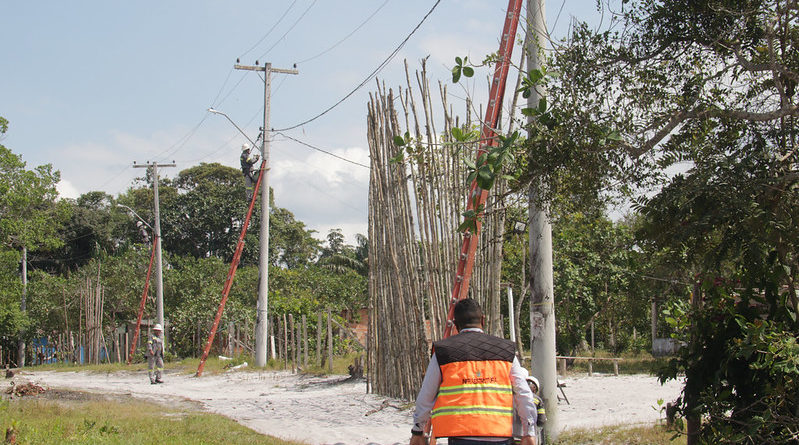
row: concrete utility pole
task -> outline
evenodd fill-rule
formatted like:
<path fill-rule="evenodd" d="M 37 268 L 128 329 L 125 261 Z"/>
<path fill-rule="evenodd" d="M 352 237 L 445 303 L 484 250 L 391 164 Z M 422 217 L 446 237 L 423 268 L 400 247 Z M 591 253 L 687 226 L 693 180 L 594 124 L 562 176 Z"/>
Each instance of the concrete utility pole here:
<path fill-rule="evenodd" d="M 264 118 L 262 130 L 262 170 L 259 174 L 263 175 L 261 186 L 261 218 L 259 256 L 259 282 L 256 327 L 255 366 L 265 367 L 267 359 L 268 322 L 268 271 L 269 249 L 269 166 L 269 146 L 271 77 L 271 73 L 298 74 L 297 69 L 283 69 L 273 68 L 269 62 L 263 66 L 248 66 L 236 64 L 233 68 L 242 70 L 259 71 L 264 72 Z"/>
<path fill-rule="evenodd" d="M 530 256 L 531 304 L 530 314 L 531 328 L 531 354 L 532 372 L 539 378 L 541 385 L 540 391 L 547 413 L 547 421 L 544 428 L 549 442 L 558 439 L 557 383 L 555 332 L 551 223 L 547 214 L 549 206 L 541 200 L 545 185 L 540 181 L 534 179 L 530 187 L 529 196 L 529 234 Z M 528 32 L 532 33 L 528 49 L 528 70 L 540 69 L 547 40 L 544 0 L 527 0 L 527 16 Z M 527 106 L 536 109 L 544 93 L 541 87 L 535 87 L 528 99 Z M 528 123 L 533 121 L 533 117 L 528 117 Z"/>
<path fill-rule="evenodd" d="M 156 313 L 157 323 L 161 325 L 164 329 L 161 334 L 162 340 L 165 335 L 166 329 L 164 325 L 163 290 L 162 253 L 162 244 L 160 224 L 160 208 L 158 187 L 159 183 L 158 167 L 176 167 L 176 163 L 164 164 L 152 163 L 148 162 L 145 164 L 136 164 L 134 160 L 133 168 L 150 168 L 153 180 L 154 202 L 154 219 L 155 223 L 154 230 L 154 235 L 157 240 L 156 245 Z M 167 346 L 164 342 L 164 349 L 166 350 Z"/>
<path fill-rule="evenodd" d="M 27 304 L 26 300 L 27 296 L 27 246 L 23 246 L 23 249 L 21 265 L 21 276 L 23 287 L 20 308 L 22 313 L 25 314 Z M 18 357 L 17 364 L 19 368 L 25 367 L 26 345 L 24 338 L 25 332 L 23 329 L 20 333 L 20 337 L 18 341 Z"/>

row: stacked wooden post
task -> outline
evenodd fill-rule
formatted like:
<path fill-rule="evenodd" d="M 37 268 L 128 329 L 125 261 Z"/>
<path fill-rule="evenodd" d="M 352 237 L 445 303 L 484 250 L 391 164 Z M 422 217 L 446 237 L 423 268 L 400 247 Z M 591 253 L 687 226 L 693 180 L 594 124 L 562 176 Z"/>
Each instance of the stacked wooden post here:
<path fill-rule="evenodd" d="M 81 295 L 84 304 L 85 324 L 86 331 L 85 356 L 86 363 L 92 363 L 99 364 L 101 356 L 101 345 L 103 341 L 102 324 L 102 320 L 104 296 L 104 287 L 98 282 L 95 286 L 92 282 L 90 278 L 87 278 L 86 285 L 82 290 Z"/>
<path fill-rule="evenodd" d="M 367 122 L 371 162 L 369 202 L 369 314 L 367 361 L 369 366 L 368 387 L 371 392 L 410 399 L 416 396 L 429 355 L 429 341 L 439 339 L 443 333 L 461 238 L 457 229 L 463 219 L 468 191 L 467 174 L 464 157 L 473 161 L 479 142 L 454 144 L 450 129 L 457 126 L 467 132 L 472 130 L 470 102 L 466 103 L 466 119 L 461 123 L 448 104 L 446 86 L 438 83 L 441 104 L 434 107 L 430 85 L 423 60 L 421 70 L 412 77 L 406 64 L 406 86 L 395 93 L 379 83 L 369 102 Z M 483 229 L 476 259 L 470 295 L 480 302 L 487 314 L 487 332 L 501 335 L 500 298 L 500 276 L 504 211 L 499 197 L 505 186 L 500 180 L 487 201 Z M 407 130 L 412 141 L 404 147 L 396 147 L 393 137 L 405 135 Z M 443 127 L 437 131 L 434 116 L 438 109 L 443 112 Z M 426 333 L 425 326 L 428 320 L 430 329 Z"/>

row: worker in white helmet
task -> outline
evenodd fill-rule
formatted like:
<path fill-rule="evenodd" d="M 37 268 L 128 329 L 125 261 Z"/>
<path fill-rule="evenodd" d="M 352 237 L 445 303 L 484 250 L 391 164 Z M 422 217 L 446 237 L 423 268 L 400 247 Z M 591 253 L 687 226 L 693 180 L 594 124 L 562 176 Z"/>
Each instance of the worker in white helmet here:
<path fill-rule="evenodd" d="M 142 221 L 138 221 L 137 220 L 136 225 L 139 230 L 140 234 L 142 237 L 143 243 L 148 244 L 150 243 L 150 239 L 149 234 Z"/>
<path fill-rule="evenodd" d="M 540 387 L 540 383 L 536 377 L 528 373 L 525 379 L 533 394 L 533 400 L 535 404 L 537 413 L 536 420 L 536 432 L 539 439 L 539 445 L 546 445 L 546 438 L 543 431 L 543 426 L 546 421 L 546 414 L 543 401 L 538 394 Z M 519 443 L 518 437 L 519 439 L 521 428 L 521 419 L 515 414 L 513 425 L 514 443 Z"/>
<path fill-rule="evenodd" d="M 164 366 L 164 351 L 162 335 L 163 329 L 161 324 L 154 324 L 152 335 L 148 341 L 147 348 L 148 373 L 151 384 L 155 384 L 164 383 L 162 379 L 162 373 Z"/>
<path fill-rule="evenodd" d="M 245 178 L 245 185 L 247 193 L 248 202 L 252 197 L 252 192 L 258 177 L 257 171 L 253 167 L 258 161 L 260 157 L 247 142 L 242 145 L 242 151 L 240 159 L 241 168 Z"/>

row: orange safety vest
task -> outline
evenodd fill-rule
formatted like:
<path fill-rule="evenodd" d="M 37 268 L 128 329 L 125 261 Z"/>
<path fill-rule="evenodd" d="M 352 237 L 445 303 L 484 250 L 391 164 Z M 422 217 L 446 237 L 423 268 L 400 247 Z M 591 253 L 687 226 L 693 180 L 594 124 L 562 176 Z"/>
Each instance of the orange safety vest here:
<path fill-rule="evenodd" d="M 438 437 L 512 437 L 513 397 L 510 369 L 515 355 L 515 344 L 507 340 L 474 331 L 464 331 L 456 335 L 435 343 L 433 347 L 441 370 L 442 380 L 432 414 L 433 433 Z"/>

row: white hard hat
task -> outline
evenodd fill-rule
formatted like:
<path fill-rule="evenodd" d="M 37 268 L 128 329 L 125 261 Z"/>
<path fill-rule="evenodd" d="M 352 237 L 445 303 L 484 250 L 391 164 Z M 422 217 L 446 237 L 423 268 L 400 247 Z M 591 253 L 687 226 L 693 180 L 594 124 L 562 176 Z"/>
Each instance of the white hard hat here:
<path fill-rule="evenodd" d="M 153 327 L 153 330 L 156 331 L 163 331 L 161 324 L 156 323 Z"/>
<path fill-rule="evenodd" d="M 535 376 L 531 375 L 529 375 L 526 379 L 528 383 L 534 383 L 539 390 L 541 389 L 541 387 L 538 380 Z"/>
<path fill-rule="evenodd" d="M 242 148 L 242 151 L 245 151 L 250 149 L 251 147 L 248 143 L 244 143 L 241 148 Z"/>

